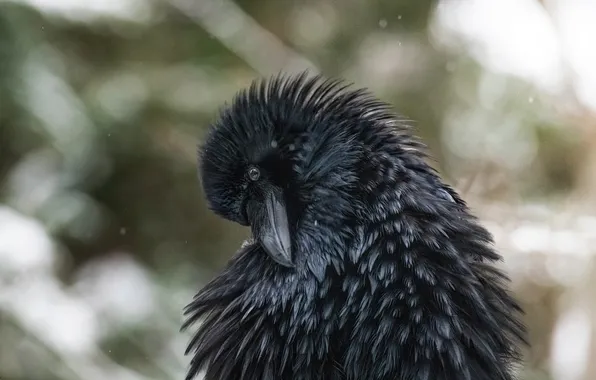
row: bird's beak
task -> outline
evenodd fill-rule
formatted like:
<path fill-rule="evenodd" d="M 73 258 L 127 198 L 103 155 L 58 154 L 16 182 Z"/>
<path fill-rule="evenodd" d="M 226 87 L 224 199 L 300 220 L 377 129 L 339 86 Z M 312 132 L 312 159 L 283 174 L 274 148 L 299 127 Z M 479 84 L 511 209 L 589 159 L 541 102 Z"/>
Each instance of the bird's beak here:
<path fill-rule="evenodd" d="M 279 264 L 286 267 L 293 267 L 294 265 L 292 258 L 291 245 L 291 240 L 288 217 L 284 200 L 282 194 L 277 192 L 270 192 L 265 197 L 264 202 L 254 203 L 249 203 L 248 208 L 248 214 L 254 238 L 258 241 L 270 257 Z"/>

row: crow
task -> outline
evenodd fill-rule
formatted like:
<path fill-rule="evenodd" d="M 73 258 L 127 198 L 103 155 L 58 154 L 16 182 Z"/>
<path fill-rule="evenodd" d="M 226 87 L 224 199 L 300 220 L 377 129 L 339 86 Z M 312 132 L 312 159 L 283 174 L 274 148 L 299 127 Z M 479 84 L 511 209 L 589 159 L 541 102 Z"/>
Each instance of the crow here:
<path fill-rule="evenodd" d="M 257 79 L 220 110 L 199 152 L 199 174 L 209 209 L 223 218 L 251 228 L 252 236 L 235 254 L 221 273 L 199 291 L 185 309 L 184 330 L 195 323 L 199 325 L 185 352 L 192 355 L 186 379 L 202 374 L 208 380 L 512 380 L 521 360 L 521 350 L 526 343 L 522 309 L 509 291 L 509 278 L 494 264 L 503 258 L 495 251 L 490 233 L 484 229 L 455 190 L 442 181 L 437 171 L 427 163 L 429 156 L 404 119 L 365 89 L 356 89 L 345 81 L 302 72 Z"/>

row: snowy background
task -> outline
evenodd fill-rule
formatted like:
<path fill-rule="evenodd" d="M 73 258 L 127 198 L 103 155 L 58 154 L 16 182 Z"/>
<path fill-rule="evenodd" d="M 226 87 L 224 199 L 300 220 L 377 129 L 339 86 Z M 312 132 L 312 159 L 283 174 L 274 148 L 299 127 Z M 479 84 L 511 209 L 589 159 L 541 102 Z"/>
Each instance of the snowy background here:
<path fill-rule="evenodd" d="M 138 380 L 183 378 L 188 360 L 183 354 L 188 335 L 179 332 L 181 310 L 193 293 L 222 267 L 248 231 L 221 220 L 206 210 L 196 175 L 196 146 L 219 105 L 257 76 L 306 69 L 344 78 L 370 89 L 410 119 L 429 146 L 445 179 L 457 187 L 495 236 L 518 295 L 526 309 L 532 344 L 521 374 L 521 380 L 596 380 L 596 43 L 596 2 L 591 0 L 474 0 L 416 1 L 160 0 L 0 0 L 0 380 Z"/>

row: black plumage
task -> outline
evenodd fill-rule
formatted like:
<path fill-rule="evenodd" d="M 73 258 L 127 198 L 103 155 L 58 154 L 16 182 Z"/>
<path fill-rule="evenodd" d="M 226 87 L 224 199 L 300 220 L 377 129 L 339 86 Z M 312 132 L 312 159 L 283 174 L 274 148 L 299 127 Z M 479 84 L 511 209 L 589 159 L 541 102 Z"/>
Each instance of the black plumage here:
<path fill-rule="evenodd" d="M 525 341 L 520 308 L 509 293 L 507 276 L 493 265 L 502 257 L 493 249 L 491 236 L 470 213 L 464 201 L 428 166 L 422 144 L 390 107 L 363 90 L 354 90 L 340 81 L 302 74 L 295 76 L 279 76 L 255 82 L 223 109 L 209 132 L 200 155 L 200 174 L 210 208 L 222 217 L 251 227 L 254 238 L 246 242 L 219 275 L 202 289 L 187 307 L 184 328 L 201 321 L 187 349 L 192 358 L 187 380 L 204 370 L 207 380 L 341 380 L 513 380 L 512 367 L 519 363 L 520 347 Z"/>

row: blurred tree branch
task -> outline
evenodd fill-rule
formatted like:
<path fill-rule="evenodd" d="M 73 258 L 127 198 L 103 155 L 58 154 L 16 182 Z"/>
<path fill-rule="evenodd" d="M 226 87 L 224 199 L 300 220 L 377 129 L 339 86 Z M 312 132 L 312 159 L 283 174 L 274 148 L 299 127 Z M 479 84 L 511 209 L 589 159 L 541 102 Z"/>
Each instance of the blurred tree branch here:
<path fill-rule="evenodd" d="M 263 75 L 269 75 L 283 70 L 288 71 L 301 71 L 307 69 L 314 73 L 318 72 L 316 65 L 302 55 L 283 44 L 281 40 L 258 24 L 251 16 L 246 13 L 236 4 L 228 0 L 203 0 L 199 1 L 183 0 L 166 0 L 173 6 L 192 20 L 200 25 L 209 33 L 216 38 L 225 46 L 241 58 L 256 71 Z"/>

